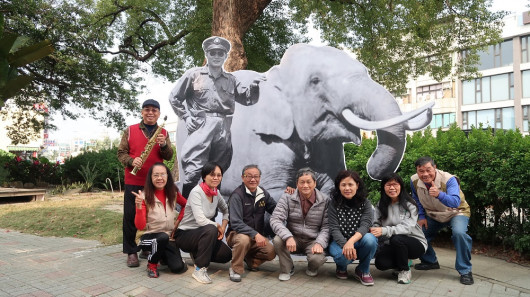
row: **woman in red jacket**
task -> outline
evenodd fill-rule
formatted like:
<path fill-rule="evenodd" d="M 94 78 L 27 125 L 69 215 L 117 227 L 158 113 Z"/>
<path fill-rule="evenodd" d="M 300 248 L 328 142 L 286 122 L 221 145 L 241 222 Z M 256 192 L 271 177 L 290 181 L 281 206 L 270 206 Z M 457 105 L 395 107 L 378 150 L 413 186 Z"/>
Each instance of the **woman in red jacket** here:
<path fill-rule="evenodd" d="M 169 169 L 162 163 L 155 163 L 149 170 L 145 184 L 144 192 L 134 193 L 136 206 L 135 225 L 138 230 L 144 230 L 144 234 L 141 236 L 139 246 L 142 250 L 151 252 L 148 257 L 147 273 L 149 277 L 156 278 L 159 276 L 158 269 L 158 263 L 163 259 L 173 273 L 181 273 L 187 271 L 187 266 L 183 261 L 179 251 L 174 244 L 170 244 L 169 240 L 172 230 L 176 229 L 182 218 L 186 204 L 186 200 L 179 192 L 175 184 Z M 176 220 L 175 202 L 181 206 L 181 210 Z"/>

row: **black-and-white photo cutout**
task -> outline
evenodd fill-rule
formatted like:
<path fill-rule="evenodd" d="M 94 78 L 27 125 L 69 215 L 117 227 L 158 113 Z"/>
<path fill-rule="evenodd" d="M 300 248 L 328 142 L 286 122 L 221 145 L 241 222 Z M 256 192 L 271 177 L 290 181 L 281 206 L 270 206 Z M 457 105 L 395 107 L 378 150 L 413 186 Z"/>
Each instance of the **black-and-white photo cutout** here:
<path fill-rule="evenodd" d="M 179 79 L 170 96 L 170 102 L 180 119 L 177 134 L 177 153 L 181 182 L 185 191 L 196 185 L 200 178 L 200 170 L 207 161 L 219 162 L 225 171 L 220 189 L 224 196 L 241 184 L 241 169 L 247 164 L 257 164 L 262 171 L 261 184 L 277 200 L 288 186 L 294 186 L 295 171 L 303 167 L 309 167 L 316 171 L 318 188 L 327 195 L 334 186 L 333 179 L 340 170 L 345 169 L 343 144 L 350 142 L 361 145 L 361 131 L 376 131 L 377 146 L 365 168 L 372 179 L 380 179 L 383 175 L 396 171 L 401 161 L 406 147 L 406 131 L 420 130 L 431 123 L 433 102 L 408 113 L 402 113 L 394 97 L 383 87 L 371 79 L 365 66 L 343 51 L 332 47 L 301 44 L 293 45 L 286 51 L 279 64 L 265 73 L 244 70 L 227 73 L 222 67 L 230 49 L 230 44 L 226 39 L 214 36 L 204 40 L 203 49 L 208 62 L 206 66 L 190 69 Z"/>

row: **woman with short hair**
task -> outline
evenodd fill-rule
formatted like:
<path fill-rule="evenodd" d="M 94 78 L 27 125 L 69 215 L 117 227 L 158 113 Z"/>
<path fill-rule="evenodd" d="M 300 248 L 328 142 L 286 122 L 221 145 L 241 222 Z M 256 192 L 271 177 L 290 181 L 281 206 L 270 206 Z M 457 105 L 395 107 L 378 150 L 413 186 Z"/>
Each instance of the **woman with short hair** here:
<path fill-rule="evenodd" d="M 232 257 L 231 249 L 222 241 L 228 222 L 228 206 L 217 188 L 221 182 L 223 172 L 221 167 L 216 162 L 209 162 L 201 169 L 201 175 L 203 182 L 192 189 L 188 198 L 184 216 L 175 234 L 176 245 L 183 251 L 190 253 L 194 260 L 195 265 L 195 269 L 192 275 L 199 283 L 207 284 L 212 282 L 207 272 L 210 262 L 225 263 L 229 262 Z M 221 225 L 214 221 L 218 209 L 223 215 Z"/>

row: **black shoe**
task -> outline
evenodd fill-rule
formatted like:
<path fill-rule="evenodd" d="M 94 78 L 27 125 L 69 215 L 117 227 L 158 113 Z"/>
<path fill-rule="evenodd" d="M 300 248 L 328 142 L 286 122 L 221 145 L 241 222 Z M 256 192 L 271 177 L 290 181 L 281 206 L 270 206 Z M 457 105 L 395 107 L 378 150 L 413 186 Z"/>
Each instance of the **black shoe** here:
<path fill-rule="evenodd" d="M 460 282 L 465 285 L 470 285 L 474 284 L 474 280 L 471 272 L 468 272 L 470 273 L 460 275 Z"/>
<path fill-rule="evenodd" d="M 149 257 L 150 252 L 148 251 L 144 251 L 142 250 L 139 255 L 139 258 L 143 259 L 147 259 L 148 255 Z"/>
<path fill-rule="evenodd" d="M 136 253 L 132 253 L 134 254 L 129 254 L 127 258 L 127 266 L 130 267 L 137 267 L 139 266 L 139 262 L 138 257 Z"/>
<path fill-rule="evenodd" d="M 416 270 L 425 270 L 440 269 L 440 266 L 438 262 L 432 263 L 422 262 L 418 264 L 417 264 L 414 266 Z"/>

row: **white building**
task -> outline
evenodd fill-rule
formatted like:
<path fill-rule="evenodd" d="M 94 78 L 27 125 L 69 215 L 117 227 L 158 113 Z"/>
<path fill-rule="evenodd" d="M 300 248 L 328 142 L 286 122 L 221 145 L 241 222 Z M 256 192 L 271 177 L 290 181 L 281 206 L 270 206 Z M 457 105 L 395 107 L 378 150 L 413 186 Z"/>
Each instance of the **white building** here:
<path fill-rule="evenodd" d="M 446 128 L 452 123 L 456 122 L 458 126 L 465 130 L 471 129 L 472 126 L 478 127 L 481 123 L 485 127 L 490 127 L 498 129 L 518 129 L 525 134 L 529 134 L 530 86 L 530 12 L 520 12 L 506 17 L 502 35 L 504 42 L 489 47 L 487 52 L 481 53 L 479 69 L 481 77 L 466 81 L 462 81 L 455 77 L 450 77 L 441 82 L 436 81 L 429 77 L 421 77 L 407 84 L 408 95 L 396 98 L 403 111 L 409 111 L 424 105 L 426 101 L 435 100 L 434 112 L 431 128 Z M 461 53 L 454 53 L 452 58 L 456 60 Z"/>

